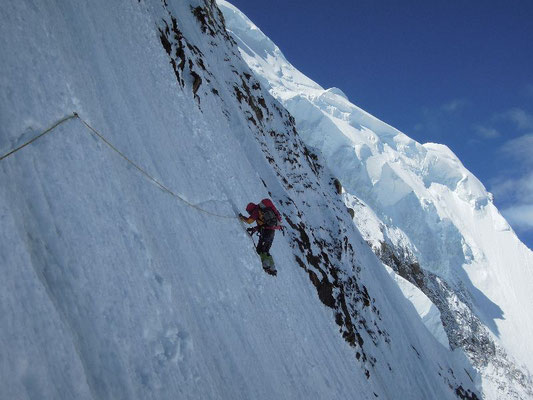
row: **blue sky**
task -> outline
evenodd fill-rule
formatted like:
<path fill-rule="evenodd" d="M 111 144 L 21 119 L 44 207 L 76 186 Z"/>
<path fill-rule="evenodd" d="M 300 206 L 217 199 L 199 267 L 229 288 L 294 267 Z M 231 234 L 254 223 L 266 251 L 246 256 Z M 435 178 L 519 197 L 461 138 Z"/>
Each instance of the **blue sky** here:
<path fill-rule="evenodd" d="M 239 8 L 275 42 L 292 64 L 323 87 L 340 87 L 352 102 L 422 143 L 433 142 L 447 144 L 495 196 L 495 202 L 520 237 L 529 247 L 533 246 L 533 1 L 514 0 L 510 1 L 352 0 L 323 1 L 313 0 L 229 0 Z"/>

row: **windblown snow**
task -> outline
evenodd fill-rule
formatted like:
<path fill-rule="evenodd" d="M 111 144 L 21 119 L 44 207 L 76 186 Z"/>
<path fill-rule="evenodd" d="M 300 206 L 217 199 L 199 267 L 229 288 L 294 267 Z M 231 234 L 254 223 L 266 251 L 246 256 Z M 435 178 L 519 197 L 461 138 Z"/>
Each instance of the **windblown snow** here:
<path fill-rule="evenodd" d="M 531 257 L 500 216 L 481 185 L 444 146 L 418 144 L 349 103 L 340 89 L 324 90 L 290 66 L 273 43 L 227 2 L 220 3 L 236 41 L 227 31 L 224 18 L 213 0 L 152 0 L 78 3 L 21 1 L 5 3 L 0 12 L 0 121 L 0 155 L 20 146 L 75 111 L 79 114 L 0 162 L 0 249 L 3 277 L 0 281 L 0 399 L 339 399 L 356 397 L 362 399 L 477 399 L 485 389 L 485 377 L 462 347 L 452 345 L 431 294 L 385 266 L 371 249 L 382 244 L 405 250 L 405 260 L 417 261 L 452 288 L 463 282 L 478 314 L 503 348 L 529 367 L 530 350 L 517 354 L 508 330 L 524 333 L 530 325 L 529 315 L 518 321 L 516 313 L 530 301 L 526 288 Z M 270 196 L 284 217 L 285 233 L 277 232 L 271 252 L 278 268 L 277 278 L 265 274 L 251 240 L 236 217 L 248 203 Z M 336 191 L 334 175 L 344 183 L 346 193 Z M 356 224 L 345 208 L 352 202 Z M 82 120 L 103 136 L 98 137 Z"/>

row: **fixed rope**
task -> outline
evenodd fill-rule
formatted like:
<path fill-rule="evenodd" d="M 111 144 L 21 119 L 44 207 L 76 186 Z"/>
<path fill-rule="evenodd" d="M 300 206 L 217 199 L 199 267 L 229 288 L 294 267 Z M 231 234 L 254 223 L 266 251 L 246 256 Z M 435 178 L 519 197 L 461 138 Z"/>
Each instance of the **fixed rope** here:
<path fill-rule="evenodd" d="M 111 143 L 106 138 L 83 119 L 79 115 L 77 112 L 73 112 L 72 114 L 63 118 L 43 132 L 20 146 L 12 150 L 0 157 L 0 161 L 17 152 L 26 146 L 34 142 L 48 133 L 52 131 L 57 127 L 67 121 L 76 118 L 91 132 L 87 132 L 92 134 L 120 156 L 152 182 L 165 192 L 178 199 L 188 206 L 201 212 L 215 217 L 227 219 L 237 219 L 237 216 L 229 216 L 217 214 L 204 209 L 188 201 L 170 189 L 129 158 Z"/>
<path fill-rule="evenodd" d="M 28 145 L 39 139 L 50 132 L 63 123 L 71 119 L 78 117 L 77 113 L 72 113 L 74 114 L 69 115 L 58 121 L 53 125 L 40 134 L 16 148 L 12 150 L 0 157 L 0 161 L 1 161 L 13 154 L 17 152 Z"/>

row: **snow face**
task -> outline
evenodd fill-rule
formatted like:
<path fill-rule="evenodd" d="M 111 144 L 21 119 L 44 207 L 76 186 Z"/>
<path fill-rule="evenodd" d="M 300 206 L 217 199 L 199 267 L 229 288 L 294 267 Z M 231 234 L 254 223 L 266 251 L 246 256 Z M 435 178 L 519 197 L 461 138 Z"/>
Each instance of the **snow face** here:
<path fill-rule="evenodd" d="M 447 336 L 441 321 L 441 315 L 439 310 L 421 290 L 411 283 L 397 274 L 389 266 L 383 265 L 396 282 L 407 299 L 411 302 L 422 319 L 424 324 L 437 340 L 444 346 L 449 349 L 450 348 Z"/>
<path fill-rule="evenodd" d="M 46 4 L 23 0 L 4 5 L 0 18 L 0 37 L 2 42 L 0 108 L 2 154 L 37 134 L 74 110 L 128 157 L 194 207 L 162 191 L 93 134 L 77 119 L 69 120 L 38 141 L 0 162 L 0 249 L 3 278 L 0 282 L 0 399 L 203 399 L 342 398 L 381 399 L 474 398 L 479 378 L 461 351 L 450 352 L 435 340 L 354 225 L 322 159 L 303 145 L 291 115 L 254 78 L 225 29 L 222 17 L 213 1 L 94 1 L 89 4 Z M 247 203 L 271 196 L 282 213 L 287 232 L 277 233 L 272 251 L 279 272 L 276 279 L 264 273 L 250 239 L 235 216 Z M 348 108 L 346 97 L 334 89 L 319 100 Z M 322 89 L 292 69 L 292 80 L 316 90 Z M 253 48 L 277 51 L 256 32 Z M 361 144 L 357 154 L 370 158 L 373 148 Z"/>
<path fill-rule="evenodd" d="M 491 196 L 479 180 L 468 171 L 450 149 L 443 145 L 430 143 L 422 145 L 352 104 L 342 92 L 335 88 L 325 90 L 295 69 L 268 38 L 260 35 L 260 30 L 238 10 L 226 1 L 218 0 L 229 30 L 239 45 L 242 57 L 269 90 L 294 116 L 298 131 L 306 143 L 321 152 L 327 165 L 342 183 L 347 194 L 354 196 L 371 209 L 376 218 L 367 227 L 368 217 L 354 219 L 360 230 L 379 254 L 380 243 L 389 243 L 400 253 L 407 251 L 408 257 L 423 269 L 421 273 L 444 290 L 440 300 L 448 296 L 441 306 L 447 308 L 450 314 L 466 312 L 470 318 L 478 320 L 476 329 L 456 327 L 452 334 L 484 337 L 483 341 L 494 342 L 497 349 L 493 353 L 505 367 L 495 368 L 486 359 L 476 362 L 473 349 L 470 357 L 485 376 L 483 387 L 488 398 L 514 397 L 519 398 L 532 398 L 530 372 L 533 368 L 533 346 L 515 338 L 528 338 L 533 326 L 533 314 L 523 311 L 533 306 L 533 253 L 521 243 L 494 205 Z M 401 233 L 403 241 L 399 246 L 383 236 L 383 228 Z M 454 338 L 455 345 L 463 346 L 463 339 Z M 502 384 L 501 375 L 505 375 L 509 381 Z"/>

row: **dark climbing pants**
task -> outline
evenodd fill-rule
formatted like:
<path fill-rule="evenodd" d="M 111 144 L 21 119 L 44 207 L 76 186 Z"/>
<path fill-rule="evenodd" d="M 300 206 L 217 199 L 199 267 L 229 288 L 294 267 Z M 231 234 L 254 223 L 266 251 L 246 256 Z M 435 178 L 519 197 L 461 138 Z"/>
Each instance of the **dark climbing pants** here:
<path fill-rule="evenodd" d="M 275 234 L 275 230 L 269 229 L 264 229 L 264 228 L 259 231 L 260 235 L 258 244 L 256 248 L 258 254 L 259 253 L 266 253 L 268 254 L 273 242 Z"/>

